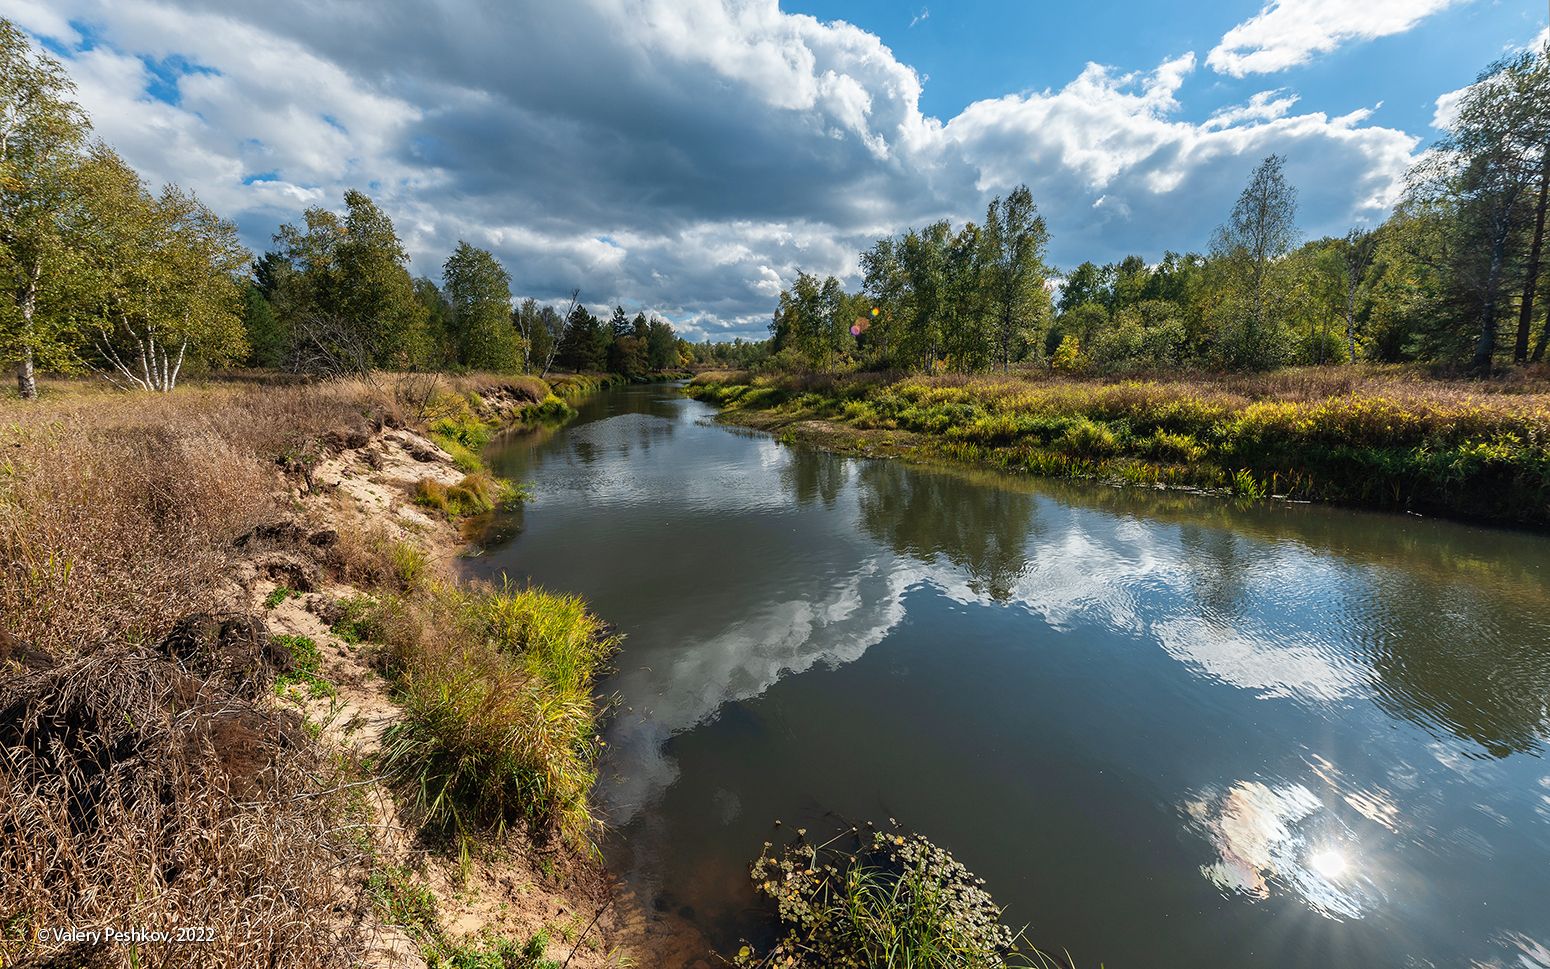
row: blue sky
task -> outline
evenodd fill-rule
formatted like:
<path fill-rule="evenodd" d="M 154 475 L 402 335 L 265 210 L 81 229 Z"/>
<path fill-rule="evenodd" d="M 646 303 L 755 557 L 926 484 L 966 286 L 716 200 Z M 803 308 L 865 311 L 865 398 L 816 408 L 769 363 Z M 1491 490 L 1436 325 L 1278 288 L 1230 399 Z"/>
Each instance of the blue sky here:
<path fill-rule="evenodd" d="M 154 184 L 175 180 L 236 221 L 255 252 L 308 206 L 339 207 L 347 187 L 367 189 L 394 218 L 418 273 L 433 275 L 460 238 L 492 250 L 510 270 L 516 294 L 556 300 L 580 285 L 587 303 L 659 311 L 692 338 L 762 337 L 777 294 L 801 270 L 835 274 L 855 285 L 857 251 L 877 236 L 938 219 L 978 219 L 991 198 L 1027 182 L 1049 223 L 1054 266 L 1203 248 L 1259 159 L 1280 152 L 1300 193 L 1300 227 L 1309 238 L 1376 223 L 1388 213 L 1417 154 L 1438 137 L 1438 108 L 1492 59 L 1541 35 L 1547 10 L 1539 0 L 1280 0 L 1171 5 L 1137 0 L 959 0 L 955 4 L 752 0 L 445 0 L 435 3 L 281 0 L 239 5 L 208 0 L 0 0 L 0 10 L 66 62 L 98 131 Z"/>
<path fill-rule="evenodd" d="M 1090 61 L 1134 69 L 1192 50 L 1205 55 L 1232 26 L 1252 18 L 1264 5 L 1256 0 L 1197 3 L 1160 3 L 1143 0 L 960 0 L 938 4 L 861 0 L 854 2 L 787 2 L 782 8 L 826 20 L 843 19 L 876 34 L 904 61 L 928 78 L 921 102 L 926 113 L 949 118 L 973 101 L 1010 92 L 1061 86 Z M 1279 73 L 1238 78 L 1214 73 L 1193 77 L 1182 90 L 1180 117 L 1199 122 L 1223 106 L 1241 102 L 1269 86 L 1283 86 L 1302 96 L 1303 104 L 1338 114 L 1382 103 L 1372 121 L 1416 132 L 1428 130 L 1438 94 L 1463 86 L 1509 45 L 1527 44 L 1545 24 L 1545 4 L 1525 1 L 1451 4 L 1404 33 L 1349 44 Z"/>

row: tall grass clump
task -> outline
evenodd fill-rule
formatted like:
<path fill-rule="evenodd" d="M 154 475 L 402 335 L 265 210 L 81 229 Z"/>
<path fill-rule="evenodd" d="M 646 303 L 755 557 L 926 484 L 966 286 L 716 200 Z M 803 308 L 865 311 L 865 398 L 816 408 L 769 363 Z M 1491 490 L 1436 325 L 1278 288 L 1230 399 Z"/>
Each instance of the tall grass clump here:
<path fill-rule="evenodd" d="M 412 497 L 416 504 L 436 510 L 451 518 L 459 518 L 484 514 L 522 499 L 524 492 L 517 486 L 486 471 L 478 470 L 465 475 L 457 484 L 449 486 L 428 477 L 417 481 Z"/>
<path fill-rule="evenodd" d="M 435 633 L 397 651 L 393 665 L 403 715 L 386 734 L 384 766 L 389 777 L 410 794 L 426 825 L 454 836 L 464 850 L 482 832 L 500 833 L 520 821 L 539 836 L 555 835 L 571 846 L 588 852 L 597 825 L 589 800 L 600 743 L 597 732 L 600 709 L 592 688 L 617 643 L 574 597 L 558 596 L 535 589 L 484 589 L 469 591 L 440 586 L 428 606 Z"/>
<path fill-rule="evenodd" d="M 800 829 L 798 840 L 773 853 L 769 844 L 750 870 L 756 892 L 773 902 L 782 935 L 764 954 L 745 944 L 731 962 L 738 967 L 909 969 L 1055 969 L 1062 965 L 1034 948 L 1023 933 L 1004 924 L 1000 910 L 975 876 L 944 849 L 918 835 L 852 830 L 823 844 L 809 845 Z"/>

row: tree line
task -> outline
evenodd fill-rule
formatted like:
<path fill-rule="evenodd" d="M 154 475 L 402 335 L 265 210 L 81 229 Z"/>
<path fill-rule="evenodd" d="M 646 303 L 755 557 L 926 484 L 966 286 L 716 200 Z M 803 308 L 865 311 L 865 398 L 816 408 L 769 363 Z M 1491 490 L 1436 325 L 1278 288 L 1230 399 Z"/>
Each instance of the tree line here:
<path fill-rule="evenodd" d="M 554 368 L 615 371 L 632 376 L 683 365 L 687 347 L 665 320 L 617 308 L 606 322 L 591 314 L 574 291 L 564 312 L 530 298 L 514 304 L 509 275 L 491 252 L 462 241 L 443 264 L 440 280 L 410 276 L 408 256 L 390 218 L 365 192 L 346 191 L 342 213 L 315 206 L 274 234 L 274 248 L 256 259 L 241 245 L 236 227 L 177 185 L 154 190 L 108 146 L 92 138 L 90 120 L 74 99 L 74 84 L 57 60 L 35 49 L 15 25 L 0 17 L 0 290 L 0 362 L 15 364 L 20 396 L 37 397 L 37 371 L 93 371 L 122 386 L 169 392 L 187 370 L 247 364 L 322 374 L 360 373 L 374 369 L 461 369 L 545 373 Z"/>
<path fill-rule="evenodd" d="M 1278 154 L 1261 161 L 1205 252 L 1167 252 L 1155 263 L 1135 254 L 1105 266 L 1086 261 L 1062 274 L 1046 262 L 1048 232 L 1025 185 L 992 202 L 982 225 L 940 222 L 878 240 L 860 256 L 861 289 L 848 293 L 837 278 L 802 273 L 779 295 L 767 342 L 696 346 L 698 361 L 802 370 L 867 369 L 978 371 L 1031 361 L 1056 369 L 1120 372 L 1174 368 L 1255 369 L 1361 360 L 1420 361 L 1486 372 L 1503 365 L 1543 361 L 1550 338 L 1550 316 L 1545 313 L 1545 223 L 1550 194 L 1550 61 L 1544 48 L 1517 53 L 1491 64 L 1463 94 L 1452 129 L 1412 168 L 1395 211 L 1378 227 L 1304 241 L 1297 227 L 1297 193 Z"/>

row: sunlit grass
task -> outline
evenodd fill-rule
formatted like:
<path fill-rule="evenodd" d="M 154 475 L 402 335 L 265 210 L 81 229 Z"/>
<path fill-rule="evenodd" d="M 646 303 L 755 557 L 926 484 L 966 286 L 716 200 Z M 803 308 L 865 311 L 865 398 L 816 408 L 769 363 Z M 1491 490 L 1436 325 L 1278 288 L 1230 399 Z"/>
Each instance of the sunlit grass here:
<path fill-rule="evenodd" d="M 863 431 L 905 431 L 919 436 L 922 450 L 1042 475 L 1103 478 L 1130 483 L 1188 484 L 1254 498 L 1272 494 L 1526 522 L 1550 522 L 1550 393 L 1543 388 L 1448 383 L 1345 368 L 1309 369 L 1268 374 L 1166 381 L 1017 377 L 913 376 L 900 379 L 756 376 L 735 372 L 703 373 L 688 389 L 692 396 L 738 411 L 765 411 L 784 422 L 819 419 Z"/>

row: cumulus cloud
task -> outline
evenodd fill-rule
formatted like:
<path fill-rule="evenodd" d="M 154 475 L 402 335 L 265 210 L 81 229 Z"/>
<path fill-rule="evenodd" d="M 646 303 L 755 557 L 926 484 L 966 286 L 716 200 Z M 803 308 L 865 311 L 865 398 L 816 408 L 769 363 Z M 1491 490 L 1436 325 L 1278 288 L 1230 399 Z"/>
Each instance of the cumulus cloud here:
<path fill-rule="evenodd" d="M 978 101 L 946 121 L 921 112 L 922 78 L 875 36 L 852 25 L 782 12 L 774 0 L 583 0 L 565 5 L 450 0 L 436 8 L 277 0 L 258 8 L 197 0 L 0 0 L 0 11 L 61 51 L 101 134 L 153 181 L 179 181 L 238 222 L 253 249 L 309 204 L 338 205 L 346 187 L 366 189 L 394 216 L 418 271 L 432 275 L 459 238 L 490 248 L 509 266 L 518 293 L 554 299 L 579 284 L 588 303 L 659 311 L 693 337 L 762 336 L 777 291 L 803 269 L 855 279 L 857 250 L 877 236 L 937 218 L 978 219 L 991 196 L 1027 181 L 1052 225 L 1054 261 L 1064 264 L 1202 244 L 1259 157 L 1282 152 L 1302 187 L 1306 228 L 1323 233 L 1382 213 L 1417 142 L 1404 132 L 1368 125 L 1363 114 L 1298 113 L 1295 93 L 1268 91 L 1198 124 L 1180 119 L 1182 92 L 1198 66 L 1189 52 L 1137 73 L 1091 64 L 1063 87 Z"/>
<path fill-rule="evenodd" d="M 1425 18 L 1462 0 L 1271 0 L 1256 16 L 1233 27 L 1208 54 L 1207 64 L 1216 71 L 1237 77 L 1258 73 L 1271 73 L 1301 65 L 1350 41 L 1368 40 L 1405 32 Z"/>

